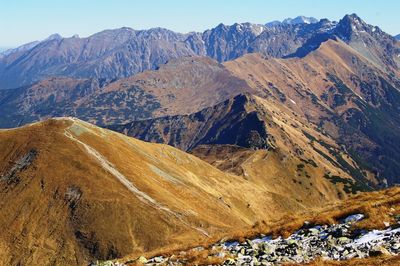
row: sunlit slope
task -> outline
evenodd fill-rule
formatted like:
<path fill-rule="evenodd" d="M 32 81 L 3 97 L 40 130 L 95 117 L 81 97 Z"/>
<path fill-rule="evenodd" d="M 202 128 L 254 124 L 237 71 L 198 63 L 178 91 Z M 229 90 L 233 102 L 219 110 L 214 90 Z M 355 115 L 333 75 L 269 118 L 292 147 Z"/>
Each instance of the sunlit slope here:
<path fill-rule="evenodd" d="M 206 237 L 216 231 L 250 222 L 247 216 L 240 211 L 241 196 L 229 192 L 230 182 L 238 182 L 233 177 L 226 175 L 198 159 L 172 148 L 161 145 L 149 144 L 98 128 L 77 120 L 62 119 L 46 121 L 17 129 L 0 131 L 1 207 L 2 216 L 0 220 L 1 234 L 1 263 L 21 263 L 52 261 L 70 264 L 81 263 L 91 258 L 113 258 L 137 251 L 147 250 L 174 243 L 180 243 Z M 238 207 L 233 204 L 228 208 L 229 200 L 236 200 Z M 223 194 L 226 201 L 218 200 Z"/>
<path fill-rule="evenodd" d="M 398 160 L 400 113 L 397 107 L 400 97 L 398 73 L 394 72 L 389 73 L 377 67 L 369 60 L 351 47 L 340 41 L 330 40 L 321 44 L 319 48 L 302 58 L 279 59 L 267 58 L 257 54 L 249 54 L 230 62 L 226 62 L 225 66 L 237 76 L 247 81 L 250 86 L 258 91 L 258 95 L 268 100 L 271 107 L 286 112 L 287 116 L 300 117 L 309 123 L 316 125 L 321 132 L 327 134 L 348 151 L 362 168 L 363 174 L 368 180 L 374 171 L 380 186 L 392 185 L 398 183 Z"/>

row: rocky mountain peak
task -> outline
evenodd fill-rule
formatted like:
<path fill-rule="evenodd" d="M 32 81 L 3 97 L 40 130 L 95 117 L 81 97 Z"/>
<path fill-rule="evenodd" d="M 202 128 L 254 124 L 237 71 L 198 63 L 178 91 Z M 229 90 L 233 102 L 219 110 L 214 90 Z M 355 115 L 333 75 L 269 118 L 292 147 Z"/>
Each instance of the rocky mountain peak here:
<path fill-rule="evenodd" d="M 298 16 L 294 18 L 287 18 L 282 21 L 277 20 L 269 22 L 265 24 L 268 27 L 272 27 L 280 25 L 289 25 L 308 24 L 313 24 L 318 23 L 319 20 L 313 17 L 299 16 Z"/>
<path fill-rule="evenodd" d="M 373 32 L 375 31 L 377 27 L 372 27 L 374 26 L 369 25 L 365 22 L 359 17 L 355 14 L 349 14 L 351 15 L 346 15 L 339 21 L 337 25 L 336 30 L 337 35 L 346 41 L 350 39 L 353 34 L 358 34 L 362 32 Z"/>
<path fill-rule="evenodd" d="M 343 18 L 342 20 L 346 20 L 355 22 L 355 23 L 359 22 L 357 23 L 362 23 L 366 24 L 365 23 L 357 14 L 353 13 L 351 14 L 346 14 Z"/>
<path fill-rule="evenodd" d="M 228 26 L 222 23 L 218 24 L 215 28 L 212 28 L 217 31 L 225 31 L 228 27 Z M 212 30 L 211 28 L 210 30 L 206 30 L 208 31 Z"/>
<path fill-rule="evenodd" d="M 60 34 L 56 33 L 49 36 L 49 37 L 44 40 L 46 41 L 57 40 L 61 40 L 63 38 Z"/>

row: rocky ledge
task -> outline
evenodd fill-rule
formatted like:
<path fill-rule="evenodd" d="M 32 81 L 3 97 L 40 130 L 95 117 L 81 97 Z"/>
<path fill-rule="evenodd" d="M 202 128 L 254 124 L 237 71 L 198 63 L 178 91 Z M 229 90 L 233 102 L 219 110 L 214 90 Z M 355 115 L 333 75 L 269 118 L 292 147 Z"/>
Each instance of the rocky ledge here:
<path fill-rule="evenodd" d="M 232 242 L 220 242 L 210 247 L 212 251 L 213 256 L 220 258 L 224 265 L 272 265 L 288 263 L 306 263 L 314 260 L 318 258 L 325 260 L 346 260 L 354 258 L 364 258 L 372 256 L 387 255 L 396 255 L 400 254 L 400 218 L 396 224 L 390 225 L 386 223 L 386 229 L 369 231 L 357 229 L 352 229 L 353 225 L 364 218 L 364 214 L 353 214 L 343 219 L 341 223 L 329 225 L 320 225 L 314 226 L 305 221 L 303 228 L 297 231 L 286 239 L 281 237 L 273 239 L 269 236 L 262 235 L 253 239 L 247 239 L 243 244 L 236 241 Z M 173 255 L 170 257 L 164 257 L 160 256 L 149 259 L 140 257 L 136 262 L 146 265 L 185 265 L 186 261 L 180 256 Z M 204 248 L 198 247 L 196 251 L 200 251 Z"/>

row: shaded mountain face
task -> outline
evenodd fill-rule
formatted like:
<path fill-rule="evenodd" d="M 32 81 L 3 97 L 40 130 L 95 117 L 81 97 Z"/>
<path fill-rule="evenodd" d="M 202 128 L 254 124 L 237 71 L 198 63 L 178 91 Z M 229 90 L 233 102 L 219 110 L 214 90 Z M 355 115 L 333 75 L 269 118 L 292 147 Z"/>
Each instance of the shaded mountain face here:
<path fill-rule="evenodd" d="M 242 92 L 247 92 L 252 90 L 245 81 L 235 77 L 222 65 L 209 58 L 189 57 L 169 61 L 168 63 L 156 71 L 148 71 L 129 78 L 119 80 L 111 83 L 95 79 L 50 78 L 39 82 L 31 86 L 14 89 L 0 90 L 0 110 L 3 115 L 0 118 L 0 127 L 13 127 L 50 117 L 67 116 L 74 116 L 100 125 L 111 124 L 119 124 L 162 116 L 192 113 L 213 105 L 232 97 Z"/>
<path fill-rule="evenodd" d="M 269 26 L 246 23 L 242 23 L 229 26 L 221 24 L 214 28 L 201 33 L 182 34 L 159 28 L 139 31 L 127 28 L 103 31 L 86 38 L 73 37 L 69 38 L 56 37 L 48 39 L 28 48 L 18 49 L 0 57 L 0 89 L 21 87 L 52 76 L 65 76 L 77 78 L 90 78 L 112 80 L 129 76 L 147 70 L 154 70 L 171 59 L 197 55 L 210 57 L 220 62 L 234 59 L 248 53 L 257 52 L 274 57 L 297 56 L 303 56 L 314 50 L 324 41 L 337 38 L 342 40 L 383 68 L 398 70 L 399 58 L 399 45 L 392 36 L 385 33 L 378 28 L 367 24 L 355 15 L 347 15 L 338 23 L 323 19 L 318 22 L 304 18 L 294 19 L 305 23 L 289 22 Z"/>
<path fill-rule="evenodd" d="M 394 37 L 396 40 L 400 40 L 400 34 L 399 34 Z"/>
<path fill-rule="evenodd" d="M 178 148 L 185 151 L 189 151 L 199 145 L 206 144 L 228 144 L 255 149 L 259 148 L 264 149 L 268 147 L 267 130 L 264 119 L 267 119 L 265 114 L 259 114 L 256 110 L 256 102 L 250 97 L 242 94 L 223 102 L 215 106 L 206 108 L 198 112 L 188 115 L 169 116 L 149 120 L 135 121 L 124 125 L 108 127 L 111 129 L 139 139 L 151 142 L 164 143 Z"/>
<path fill-rule="evenodd" d="M 76 119 L 59 118 L 33 124 L 20 128 L 0 131 L 0 211 L 3 217 L 0 221 L 0 262 L 5 265 L 46 263 L 50 261 L 58 265 L 84 265 L 91 261 L 121 258 L 127 255 L 136 256 L 145 252 L 153 252 L 161 248 L 192 245 L 238 228 L 249 226 L 260 220 L 270 221 L 278 218 L 285 213 L 293 213 L 324 205 L 327 200 L 338 200 L 338 193 L 344 193 L 342 188 L 323 178 L 310 177 L 315 187 L 308 189 L 293 182 L 288 177 L 269 183 L 262 180 L 244 178 L 224 173 L 205 162 L 170 146 L 147 143 L 98 127 Z M 306 196 L 311 200 L 301 201 Z"/>

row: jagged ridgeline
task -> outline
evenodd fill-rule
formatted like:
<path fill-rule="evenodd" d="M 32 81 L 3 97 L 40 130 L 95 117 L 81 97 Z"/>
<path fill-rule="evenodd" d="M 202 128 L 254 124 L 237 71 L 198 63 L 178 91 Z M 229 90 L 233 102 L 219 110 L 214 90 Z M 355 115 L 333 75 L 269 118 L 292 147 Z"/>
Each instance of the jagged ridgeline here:
<path fill-rule="evenodd" d="M 122 78 L 147 70 L 156 69 L 161 65 L 174 58 L 180 58 L 190 56 L 206 56 L 221 62 L 235 59 L 248 53 L 259 52 L 266 55 L 276 57 L 284 57 L 303 56 L 314 50 L 323 42 L 330 39 L 339 39 L 345 42 L 384 69 L 398 68 L 398 62 L 399 47 L 395 39 L 377 27 L 366 24 L 356 15 L 347 15 L 337 23 L 324 19 L 317 21 L 313 19 L 301 19 L 294 22 L 276 23 L 264 25 L 246 23 L 236 24 L 229 26 L 221 24 L 216 27 L 206 31 L 183 34 L 160 28 L 156 28 L 148 30 L 135 30 L 128 28 L 102 31 L 86 38 L 80 38 L 76 36 L 65 38 L 55 35 L 41 42 L 34 42 L 0 54 L 0 89 L 21 87 L 52 76 L 64 76 L 76 78 L 91 78 L 111 80 Z"/>

